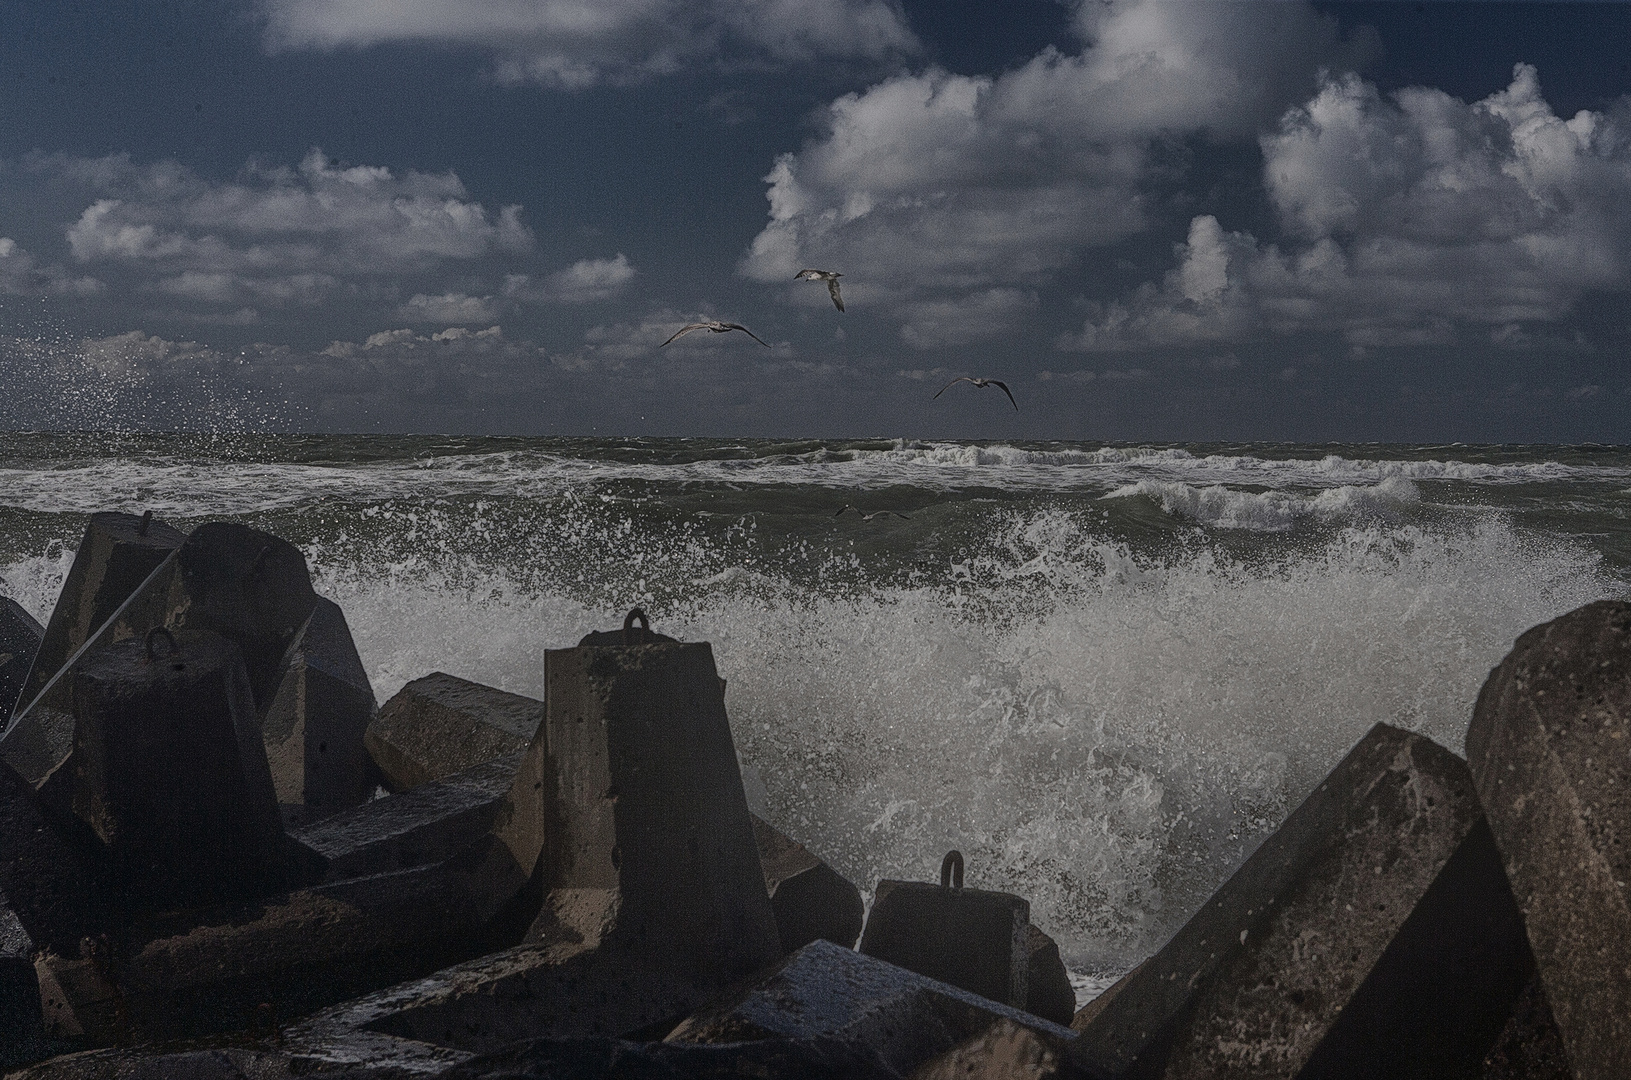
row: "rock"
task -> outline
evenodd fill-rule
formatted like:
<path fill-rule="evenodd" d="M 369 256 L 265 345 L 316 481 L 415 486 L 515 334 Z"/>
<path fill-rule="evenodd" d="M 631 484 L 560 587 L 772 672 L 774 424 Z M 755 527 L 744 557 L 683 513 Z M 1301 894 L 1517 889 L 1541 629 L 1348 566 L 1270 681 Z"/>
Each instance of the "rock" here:
<path fill-rule="evenodd" d="M 1021 1008 L 1027 1002 L 1029 904 L 1023 898 L 1006 893 L 962 888 L 962 855 L 951 851 L 942 864 L 942 885 L 888 880 L 879 881 L 858 951 L 993 1000 Z"/>
<path fill-rule="evenodd" d="M 1600 600 L 1524 633 L 1482 688 L 1467 735 L 1467 755 L 1506 871 L 1524 918 L 1540 977 L 1575 1076 L 1583 1080 L 1626 1076 L 1631 1068 L 1631 779 L 1631 603 Z"/>
<path fill-rule="evenodd" d="M 756 815 L 750 814 L 754 837 L 783 952 L 790 953 L 819 938 L 852 948 L 860 934 L 864 919 L 864 905 L 857 887 L 807 850 Z"/>
<path fill-rule="evenodd" d="M 367 748 L 384 777 L 387 789 L 401 792 L 528 747 L 543 718 L 544 703 L 438 672 L 409 683 L 382 707 L 365 734 Z"/>
<path fill-rule="evenodd" d="M 273 1051 L 258 1050 L 240 1046 L 170 1051 L 154 1048 L 124 1048 L 86 1051 L 52 1059 L 12 1074 L 6 1080 L 290 1080 L 303 1074 L 294 1070 L 288 1058 Z M 368 1080 L 408 1080 L 401 1073 L 391 1076 L 373 1072 Z M 365 1073 L 345 1073 L 348 1078 L 363 1080 Z"/>
<path fill-rule="evenodd" d="M 1065 1026 L 1070 1026 L 1076 1013 L 1075 994 L 1056 942 L 1048 935 L 1033 925 L 1028 925 L 1026 931 L 1026 949 L 1028 961 L 1027 992 L 1025 1006 L 1026 1011 Z"/>
<path fill-rule="evenodd" d="M 130 641 L 97 650 L 74 665 L 73 699 L 76 725 L 66 790 L 73 815 L 94 834 L 129 905 L 135 910 L 198 905 L 274 892 L 293 873 L 241 656 L 233 642 L 199 636 L 179 646 L 167 632 L 155 629 L 144 642 Z"/>
<path fill-rule="evenodd" d="M 45 1024 L 52 1035 L 84 1038 L 93 1044 L 174 1038 L 261 1027 L 424 973 L 490 948 L 472 891 L 477 879 L 455 861 L 316 886 L 239 907 L 203 913 L 175 913 L 142 919 L 117 937 L 95 941 L 75 955 L 43 954 L 36 966 L 45 1001 Z"/>
<path fill-rule="evenodd" d="M 286 654 L 277 687 L 260 725 L 279 804 L 298 804 L 314 814 L 332 812 L 366 802 L 374 787 L 364 735 L 375 714 L 375 698 L 342 611 L 334 602 L 318 596 L 312 614 Z"/>
<path fill-rule="evenodd" d="M 8 597 L 0 597 L 0 732 L 4 731 L 24 686 L 31 666 L 44 634 L 44 628 L 16 601 Z"/>
<path fill-rule="evenodd" d="M 884 1068 L 869 1055 L 822 1040 L 772 1040 L 721 1045 L 671 1044 L 600 1038 L 532 1040 L 490 1055 L 485 1055 L 449 1069 L 438 1080 L 512 1080 L 519 1077 L 582 1080 L 726 1080 L 775 1077 L 798 1078 L 802 1080 L 899 1080 L 899 1074 Z"/>
<path fill-rule="evenodd" d="M 515 777 L 522 754 L 517 752 L 395 795 L 376 799 L 294 832 L 292 836 L 323 859 L 326 880 L 338 880 L 397 870 L 446 860 L 481 840 L 490 830 Z"/>
<path fill-rule="evenodd" d="M 1106 1076 L 1242 1078 L 1341 1076 L 1344 1062 L 1435 1062 L 1431 1072 L 1410 1064 L 1388 1076 L 1472 1076 L 1523 984 L 1526 957 L 1465 763 L 1425 738 L 1378 724 L 1164 948 L 1144 964 L 1082 1029 L 1071 1058 Z M 1441 1004 L 1434 997 L 1449 991 L 1465 999 Z"/>
<path fill-rule="evenodd" d="M 1015 1009 L 819 939 L 682 1022 L 665 1039 L 672 1043 L 725 1043 L 772 1039 L 822 1039 L 874 1055 L 883 1065 L 903 1075 L 1004 1019 L 1029 1032 L 1056 1055 L 1075 1038 L 1069 1030 Z"/>
<path fill-rule="evenodd" d="M 364 1032 L 376 1037 L 369 1052 L 380 1060 L 413 1059 L 428 1045 L 470 1054 L 490 1052 L 518 1038 L 620 1036 L 687 1014 L 714 993 L 780 956 L 777 932 L 758 860 L 712 652 L 707 644 L 656 643 L 638 646 L 590 646 L 545 653 L 546 715 L 500 808 L 484 863 L 493 881 L 534 882 L 538 905 L 523 944 L 326 1011 L 289 1032 L 290 1043 L 315 1062 L 351 1060 Z"/>
<path fill-rule="evenodd" d="M 1033 1031 L 1005 1019 L 999 1019 L 986 1030 L 922 1065 L 911 1073 L 910 1080 L 1043 1080 L 1080 1074 Z"/>
<path fill-rule="evenodd" d="M 57 788 L 74 770 L 61 768 L 74 747 L 73 690 L 76 670 L 103 649 L 131 638 L 143 638 L 152 627 L 167 627 L 183 645 L 196 637 L 222 637 L 236 644 L 242 656 L 256 715 L 263 714 L 278 684 L 285 655 L 317 605 L 302 554 L 290 544 L 264 532 L 229 523 L 209 523 L 196 528 L 175 551 L 171 551 L 46 683 L 18 715 L 0 743 L 0 755 L 39 791 L 45 806 L 63 823 L 71 819 L 67 793 Z"/>
<path fill-rule="evenodd" d="M 172 552 L 182 545 L 186 535 L 152 517 L 109 512 L 92 514 L 41 641 L 18 702 L 19 710 L 26 705 Z"/>

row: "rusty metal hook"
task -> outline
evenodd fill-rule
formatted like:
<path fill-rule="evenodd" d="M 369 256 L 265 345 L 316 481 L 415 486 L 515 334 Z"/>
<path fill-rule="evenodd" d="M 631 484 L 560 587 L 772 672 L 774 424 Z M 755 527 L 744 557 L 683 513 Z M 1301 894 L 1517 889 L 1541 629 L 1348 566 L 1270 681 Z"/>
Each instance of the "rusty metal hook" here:
<path fill-rule="evenodd" d="M 953 850 L 946 854 L 942 861 L 941 872 L 941 888 L 959 892 L 963 889 L 964 873 L 964 862 L 963 857 L 959 851 Z"/>
<path fill-rule="evenodd" d="M 162 625 L 151 628 L 145 636 L 144 641 L 145 654 L 147 661 L 155 663 L 158 659 L 155 649 L 155 640 L 161 636 L 169 642 L 169 654 L 172 660 L 179 657 L 180 649 L 172 632 Z"/>
<path fill-rule="evenodd" d="M 648 617 L 641 608 L 635 607 L 630 610 L 625 619 L 623 627 L 624 645 L 638 644 L 648 639 L 651 634 Z M 640 633 L 637 637 L 634 630 L 634 625 L 637 620 L 640 628 Z"/>

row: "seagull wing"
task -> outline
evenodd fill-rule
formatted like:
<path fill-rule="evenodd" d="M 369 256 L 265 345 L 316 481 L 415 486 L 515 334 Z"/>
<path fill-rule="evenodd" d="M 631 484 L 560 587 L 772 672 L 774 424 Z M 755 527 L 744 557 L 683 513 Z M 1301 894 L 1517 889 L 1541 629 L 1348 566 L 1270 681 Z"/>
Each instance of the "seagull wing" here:
<path fill-rule="evenodd" d="M 1001 389 L 1009 398 L 1017 412 L 1017 403 L 1005 383 L 997 380 L 987 380 L 988 383 Z"/>
<path fill-rule="evenodd" d="M 706 323 L 693 323 L 685 326 L 676 332 L 659 347 L 665 346 L 684 334 L 695 330 L 708 328 Z"/>
<path fill-rule="evenodd" d="M 841 516 L 845 512 L 856 508 L 849 504 L 846 504 L 837 511 L 834 516 L 836 518 Z M 861 512 L 857 510 L 858 513 Z"/>
<path fill-rule="evenodd" d="M 973 381 L 968 377 L 960 377 L 953 380 L 933 396 L 937 398 L 952 386 L 959 382 L 966 381 Z"/>
<path fill-rule="evenodd" d="M 839 284 L 836 275 L 827 279 L 827 284 L 830 295 L 837 309 L 841 312 L 845 310 L 843 302 L 841 298 Z"/>
<path fill-rule="evenodd" d="M 740 330 L 765 347 L 770 347 L 767 343 L 760 339 L 747 328 L 741 324 L 731 323 L 723 323 L 722 326 L 728 330 Z"/>
<path fill-rule="evenodd" d="M 821 271 L 810 269 L 803 269 L 795 275 L 794 280 L 810 280 L 819 278 L 821 275 Z"/>

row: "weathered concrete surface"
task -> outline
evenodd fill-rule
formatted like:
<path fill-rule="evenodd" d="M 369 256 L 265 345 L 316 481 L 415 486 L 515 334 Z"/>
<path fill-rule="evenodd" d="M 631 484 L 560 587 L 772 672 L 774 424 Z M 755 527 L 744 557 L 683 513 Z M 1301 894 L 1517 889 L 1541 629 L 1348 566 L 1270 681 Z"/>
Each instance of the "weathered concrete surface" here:
<path fill-rule="evenodd" d="M 468 870 L 455 862 L 311 887 L 242 907 L 214 912 L 197 926 L 198 912 L 152 917 L 130 927 L 120 939 L 70 955 L 44 954 L 36 966 L 45 1000 L 45 1025 L 54 1036 L 86 1038 L 93 1045 L 135 1039 L 163 1039 L 238 1029 L 255 1030 L 434 969 L 488 948 Z"/>
<path fill-rule="evenodd" d="M 0 597 L 0 732 L 4 731 L 27 680 L 29 671 L 44 635 L 44 628 L 16 601 L 8 597 Z"/>
<path fill-rule="evenodd" d="M 388 790 L 403 791 L 475 766 L 505 754 L 526 750 L 543 720 L 543 702 L 437 672 L 409 683 L 383 706 L 365 733 L 366 747 L 382 773 Z"/>
<path fill-rule="evenodd" d="M 852 948 L 863 929 L 864 905 L 857 887 L 799 844 L 756 815 L 750 814 L 754 837 L 783 952 L 790 953 L 819 938 Z"/>
<path fill-rule="evenodd" d="M 376 799 L 293 832 L 293 837 L 324 859 L 325 879 L 333 881 L 403 869 L 448 859 L 476 843 L 489 833 L 504 799 L 511 787 L 523 754 L 516 752 L 398 794 Z"/>
<path fill-rule="evenodd" d="M 1003 1019 L 1032 1032 L 1056 1054 L 1072 1042 L 1071 1031 L 1037 1017 L 819 939 L 754 979 L 747 987 L 731 992 L 685 1020 L 666 1037 L 669 1042 L 727 1043 L 752 1040 L 820 1038 L 869 1051 L 902 1076 Z"/>
<path fill-rule="evenodd" d="M 96 651 L 76 664 L 73 694 L 76 725 L 67 791 L 70 810 L 96 837 L 118 882 L 137 910 L 172 905 L 192 906 L 267 893 L 287 882 L 291 867 L 242 659 L 235 643 L 197 635 L 170 653 L 168 643 L 128 641 Z"/>
<path fill-rule="evenodd" d="M 277 684 L 284 655 L 317 604 L 302 554 L 292 545 L 267 533 L 231 523 L 210 523 L 196 528 L 175 551 L 167 553 L 154 569 L 43 685 L 38 693 L 17 715 L 0 744 L 0 756 L 38 790 L 48 810 L 64 822 L 70 818 L 69 797 L 59 786 L 74 770 L 62 768 L 74 745 L 73 690 L 76 670 L 105 647 L 145 635 L 151 627 L 166 626 L 183 644 L 197 637 L 222 637 L 239 646 L 257 714 L 263 713 Z"/>
<path fill-rule="evenodd" d="M 448 1070 L 438 1080 L 518 1080 L 522 1077 L 582 1080 L 737 1080 L 786 1077 L 801 1080 L 900 1080 L 899 1074 L 887 1069 L 869 1055 L 821 1040 L 777 1040 L 719 1045 L 671 1044 L 600 1038 L 562 1040 L 533 1040 L 490 1055 L 485 1055 Z"/>
<path fill-rule="evenodd" d="M 1026 928 L 1026 946 L 1028 970 L 1025 1010 L 1065 1026 L 1071 1026 L 1076 1013 L 1074 992 L 1056 942 L 1048 935 L 1032 924 Z"/>
<path fill-rule="evenodd" d="M 1573 1080 L 1566 1051 L 1546 997 L 1544 987 L 1537 974 L 1526 986 L 1494 1046 L 1487 1054 L 1479 1080 Z"/>
<path fill-rule="evenodd" d="M 910 1080 L 1049 1080 L 1082 1075 L 1036 1033 L 1007 1019 L 1000 1019 L 984 1031 L 924 1064 L 912 1072 Z"/>
<path fill-rule="evenodd" d="M 19 708 L 26 705 L 147 578 L 168 555 L 183 544 L 186 535 L 163 522 L 129 514 L 111 512 L 92 514 L 23 687 Z"/>
<path fill-rule="evenodd" d="M 0 1072 L 44 1056 L 45 1035 L 40 995 L 32 959 L 34 944 L 4 895 L 0 891 Z"/>
<path fill-rule="evenodd" d="M 1506 969 L 1514 951 L 1499 945 L 1481 953 L 1474 929 L 1444 925 L 1444 918 L 1478 910 L 1480 897 L 1463 896 L 1467 882 L 1478 882 L 1479 807 L 1465 763 L 1426 738 L 1378 724 L 1172 940 L 1143 966 L 1084 1029 L 1070 1052 L 1074 1060 L 1107 1075 L 1175 1078 L 1298 1077 L 1333 1030 L 1340 1027 L 1347 1050 L 1399 1057 L 1411 1048 L 1430 1058 L 1433 1041 L 1447 1034 L 1431 1024 L 1378 1033 L 1355 1017 L 1343 1026 L 1343 1012 L 1372 975 L 1391 966 L 1384 956 L 1397 939 L 1406 958 L 1432 959 L 1436 933 L 1447 936 L 1444 952 L 1457 967 L 1451 982 L 1488 981 L 1491 998 L 1477 1008 L 1504 1015 L 1516 993 Z M 1443 897 L 1428 905 L 1437 916 L 1402 934 L 1407 920 L 1448 868 Z M 1394 1046 L 1366 1042 L 1367 1031 Z"/>
<path fill-rule="evenodd" d="M 1631 603 L 1601 600 L 1526 632 L 1482 687 L 1467 736 L 1468 759 L 1513 891 L 1523 913 L 1538 969 L 1576 1076 L 1582 1080 L 1631 1076 L 1631 792 Z"/>
<path fill-rule="evenodd" d="M 376 712 L 374 694 L 341 609 L 330 600 L 318 596 L 312 614 L 285 654 L 277 686 L 261 720 L 262 735 L 279 803 L 300 805 L 315 813 L 331 812 L 363 803 L 373 791 L 371 765 L 363 737 Z"/>
<path fill-rule="evenodd" d="M 102 886 L 80 848 L 65 838 L 41 811 L 30 785 L 0 761 L 0 889 L 19 928 L 28 936 L 32 948 L 51 948 L 62 952 L 77 951 L 80 939 L 100 932 L 109 925 L 110 917 Z"/>
<path fill-rule="evenodd" d="M 1090 1001 L 1085 1004 L 1076 1012 L 1070 1025 L 1073 1031 L 1081 1032 L 1132 982 L 1146 965 L 1148 960 L 1136 966 Z"/>
<path fill-rule="evenodd" d="M 1024 898 L 1005 893 L 883 879 L 878 883 L 858 951 L 1004 1004 L 1024 1009 L 1028 998 L 1029 904 Z"/>

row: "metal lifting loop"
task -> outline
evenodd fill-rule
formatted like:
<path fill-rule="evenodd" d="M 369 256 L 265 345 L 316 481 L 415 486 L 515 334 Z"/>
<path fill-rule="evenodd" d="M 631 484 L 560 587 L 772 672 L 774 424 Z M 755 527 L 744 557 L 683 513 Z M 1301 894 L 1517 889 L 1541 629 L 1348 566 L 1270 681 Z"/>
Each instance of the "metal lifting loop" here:
<path fill-rule="evenodd" d="M 171 631 L 163 626 L 155 626 L 148 631 L 144 638 L 145 654 L 148 662 L 156 662 L 158 658 L 155 651 L 155 640 L 161 636 L 169 642 L 169 653 L 172 658 L 178 656 L 180 651 L 175 638 Z"/>
<path fill-rule="evenodd" d="M 635 607 L 630 610 L 625 619 L 623 627 L 624 645 L 639 644 L 648 639 L 651 634 L 648 618 L 641 608 Z M 637 635 L 633 626 L 638 619 L 640 630 Z"/>
<path fill-rule="evenodd" d="M 963 890 L 964 870 L 964 861 L 960 851 L 952 850 L 945 855 L 941 868 L 941 888 L 956 892 Z"/>

